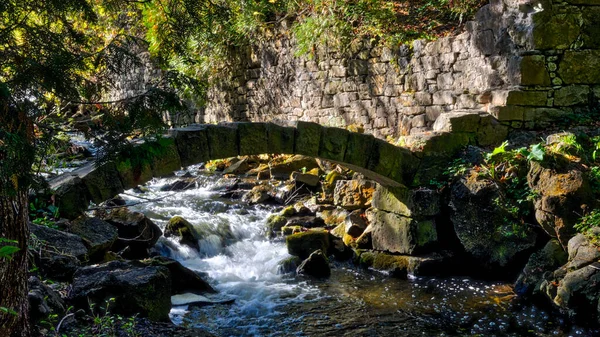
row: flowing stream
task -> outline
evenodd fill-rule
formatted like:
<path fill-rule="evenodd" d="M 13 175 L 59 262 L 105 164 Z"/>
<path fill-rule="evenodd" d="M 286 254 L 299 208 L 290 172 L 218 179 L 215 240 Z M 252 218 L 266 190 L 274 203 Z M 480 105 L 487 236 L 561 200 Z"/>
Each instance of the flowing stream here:
<path fill-rule="evenodd" d="M 268 215 L 278 210 L 275 206 L 252 206 L 219 197 L 228 183 L 219 176 L 199 172 L 192 168 L 197 176 L 196 188 L 179 192 L 161 192 L 159 188 L 177 178 L 156 179 L 147 184 L 148 190 L 144 192 L 129 190 L 122 195 L 131 205 L 131 209 L 145 213 L 163 228 L 171 217 L 180 215 L 202 230 L 212 233 L 200 242 L 201 251 L 197 252 L 166 238 L 161 238 L 158 245 L 162 254 L 176 259 L 189 268 L 205 273 L 209 281 L 219 292 L 217 299 L 234 299 L 233 304 L 220 304 L 204 306 L 174 306 L 171 312 L 171 319 L 178 324 L 201 327 L 219 336 L 502 336 L 591 336 L 598 332 L 568 325 L 558 316 L 531 306 L 514 305 L 510 284 L 479 281 L 463 277 L 445 278 L 410 278 L 406 280 L 395 279 L 376 271 L 358 269 L 350 263 L 332 263 L 332 277 L 326 280 L 314 280 L 278 274 L 278 262 L 289 256 L 284 242 L 264 239 L 263 228 Z M 145 199 L 138 198 L 161 198 L 151 203 L 134 204 Z"/>

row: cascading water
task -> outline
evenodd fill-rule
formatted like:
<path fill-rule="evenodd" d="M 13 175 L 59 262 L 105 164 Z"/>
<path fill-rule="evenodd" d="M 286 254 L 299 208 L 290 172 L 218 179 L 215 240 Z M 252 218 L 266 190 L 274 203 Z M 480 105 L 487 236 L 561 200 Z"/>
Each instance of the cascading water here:
<path fill-rule="evenodd" d="M 509 285 L 458 278 L 439 279 L 429 278 L 394 279 L 375 271 L 360 270 L 348 263 L 335 263 L 330 278 L 326 280 L 312 280 L 277 274 L 278 262 L 289 256 L 283 241 L 268 241 L 262 233 L 266 217 L 277 209 L 273 206 L 251 206 L 219 197 L 227 183 L 217 175 L 198 174 L 193 189 L 177 192 L 161 192 L 159 188 L 177 178 L 156 179 L 149 183 L 147 192 L 129 190 L 122 195 L 129 203 L 132 210 L 143 212 L 163 228 L 171 217 L 180 215 L 204 233 L 199 252 L 168 238 L 161 238 L 158 244 L 162 254 L 172 257 L 187 267 L 206 274 L 210 282 L 220 293 L 211 299 L 218 301 L 234 299 L 233 304 L 218 304 L 203 306 L 174 306 L 170 316 L 176 324 L 201 327 L 220 336 L 457 336 L 467 335 L 496 336 L 558 336 L 575 335 L 584 336 L 596 333 L 574 327 L 565 334 L 563 321 L 532 306 L 517 308 L 510 305 L 511 291 Z M 157 199 L 152 202 L 137 203 L 146 199 Z"/>

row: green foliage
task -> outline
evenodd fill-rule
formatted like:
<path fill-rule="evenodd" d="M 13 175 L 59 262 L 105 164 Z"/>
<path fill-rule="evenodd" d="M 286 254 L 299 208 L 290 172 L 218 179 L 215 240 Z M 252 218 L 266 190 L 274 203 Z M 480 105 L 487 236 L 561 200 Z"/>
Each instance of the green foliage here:
<path fill-rule="evenodd" d="M 593 230 L 600 227 L 600 209 L 594 209 L 589 213 L 585 215 L 581 218 L 580 222 L 575 225 L 574 227 L 578 232 L 583 234 L 594 243 L 600 242 L 600 236 L 599 232 L 595 234 Z"/>
<path fill-rule="evenodd" d="M 100 307 L 96 308 L 96 304 L 90 302 L 90 309 L 93 315 L 90 318 L 91 325 L 85 327 L 78 332 L 80 336 L 115 337 L 120 336 L 136 337 L 141 335 L 136 330 L 136 315 L 129 317 L 123 317 L 119 315 L 112 314 L 110 311 L 111 307 L 114 306 L 115 298 L 110 298 L 104 303 L 104 307 Z"/>
<path fill-rule="evenodd" d="M 14 254 L 20 250 L 16 245 L 18 242 L 14 240 L 9 240 L 5 238 L 0 238 L 0 260 L 5 259 L 11 259 L 13 254 Z"/>
<path fill-rule="evenodd" d="M 43 200 L 39 198 L 35 198 L 29 205 L 29 218 L 32 223 L 45 226 L 56 229 L 60 229 L 54 224 L 60 217 L 60 212 L 59 208 L 53 205 L 49 205 Z"/>

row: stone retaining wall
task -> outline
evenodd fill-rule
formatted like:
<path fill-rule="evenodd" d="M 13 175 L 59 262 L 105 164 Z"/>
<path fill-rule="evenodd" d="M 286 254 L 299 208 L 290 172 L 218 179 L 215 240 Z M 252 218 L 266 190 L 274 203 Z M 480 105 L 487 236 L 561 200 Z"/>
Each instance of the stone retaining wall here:
<path fill-rule="evenodd" d="M 221 79 L 209 90 L 207 108 L 196 116 L 196 122 L 209 123 L 228 121 L 268 121 L 276 119 L 310 121 L 329 126 L 344 127 L 355 124 L 378 137 L 414 134 L 429 130 L 440 114 L 459 109 L 491 113 L 503 123 L 514 128 L 543 128 L 555 121 L 590 109 L 600 96 L 600 67 L 596 62 L 600 54 L 600 2 L 596 0 L 569 0 L 565 2 L 493 0 L 478 12 L 474 21 L 466 23 L 462 33 L 430 42 L 418 40 L 410 46 L 401 46 L 393 49 L 377 47 L 364 43 L 345 54 L 323 50 L 317 50 L 313 59 L 294 56 L 294 42 L 282 27 L 280 37 L 262 45 L 240 52 L 240 60 L 233 69 L 231 78 Z"/>

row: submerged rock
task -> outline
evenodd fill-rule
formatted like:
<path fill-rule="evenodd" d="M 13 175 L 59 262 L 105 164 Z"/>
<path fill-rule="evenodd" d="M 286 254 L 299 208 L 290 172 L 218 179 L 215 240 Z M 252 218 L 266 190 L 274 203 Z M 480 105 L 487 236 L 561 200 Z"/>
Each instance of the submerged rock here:
<path fill-rule="evenodd" d="M 97 265 L 82 268 L 75 273 L 69 296 L 77 308 L 89 309 L 89 301 L 101 306 L 111 302 L 115 299 L 109 309 L 111 313 L 129 316 L 137 315 L 157 321 L 168 321 L 171 307 L 171 276 L 168 268 L 163 266 L 147 266 L 138 262 L 113 261 L 102 265 Z"/>
<path fill-rule="evenodd" d="M 328 260 L 323 251 L 321 250 L 316 250 L 306 259 L 299 265 L 296 271 L 298 275 L 304 275 L 311 276 L 317 278 L 326 278 L 331 275 L 331 271 Z"/>
<path fill-rule="evenodd" d="M 186 220 L 180 216 L 176 216 L 171 218 L 167 224 L 164 233 L 164 237 L 170 237 L 174 236 L 179 238 L 179 244 L 186 245 L 196 250 L 199 250 L 198 237 L 194 229 L 193 225 Z"/>

